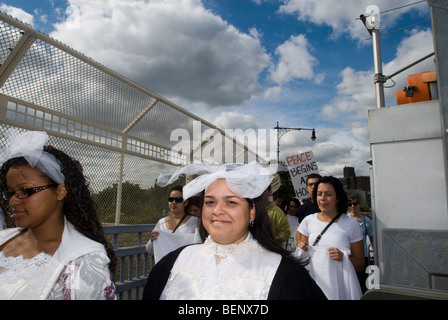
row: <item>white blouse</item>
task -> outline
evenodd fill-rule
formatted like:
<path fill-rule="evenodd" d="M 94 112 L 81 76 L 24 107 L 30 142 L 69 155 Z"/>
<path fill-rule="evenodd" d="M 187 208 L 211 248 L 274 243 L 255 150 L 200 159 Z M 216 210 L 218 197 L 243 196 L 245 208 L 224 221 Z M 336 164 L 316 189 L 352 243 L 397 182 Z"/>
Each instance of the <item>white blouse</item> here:
<path fill-rule="evenodd" d="M 42 252 L 31 259 L 25 259 L 22 255 L 15 257 L 11 257 L 5 256 L 3 252 L 0 252 L 0 300 L 9 299 L 11 292 L 15 293 L 21 291 L 20 298 L 25 299 L 37 299 L 39 295 L 41 286 L 44 279 L 46 268 L 52 257 L 52 256 Z"/>
<path fill-rule="evenodd" d="M 161 300 L 192 299 L 204 300 L 209 299 L 222 300 L 226 299 L 235 300 L 254 300 L 267 299 L 272 282 L 281 260 L 281 255 L 266 250 L 249 234 L 245 241 L 238 244 L 221 245 L 215 242 L 209 236 L 203 244 L 189 246 L 182 251 L 173 266 L 168 281 L 160 298 Z"/>
<path fill-rule="evenodd" d="M 183 245 L 186 245 L 192 243 L 203 242 L 200 239 L 198 223 L 199 219 L 194 216 L 190 216 L 189 219 L 179 226 L 173 235 L 182 235 L 193 234 L 193 240 L 189 241 L 185 241 L 185 243 L 178 244 L 174 244 L 170 250 L 166 250 L 165 254 Z M 168 234 L 171 234 L 173 231 L 166 226 L 166 221 L 167 217 L 159 219 L 154 229 L 155 230 Z M 146 245 L 146 250 L 149 254 L 154 255 L 154 242 L 150 239 Z M 161 257 L 158 258 L 161 259 Z"/>
<path fill-rule="evenodd" d="M 30 259 L 26 259 L 22 256 L 12 257 L 0 252 L 0 300 L 13 299 L 63 299 L 67 300 L 84 299 L 115 299 L 115 289 L 108 266 L 110 261 L 103 245 L 90 239 L 78 232 L 68 220 L 64 218 L 65 224 L 62 239 L 58 248 L 52 256 L 45 253 L 40 253 Z M 10 228 L 0 231 L 0 246 L 21 233 L 23 228 Z"/>
<path fill-rule="evenodd" d="M 297 249 L 294 254 L 297 255 L 306 255 L 311 258 L 307 268 L 313 278 L 325 294 L 329 300 L 359 300 L 362 294 L 354 267 L 348 258 L 351 254 L 350 245 L 355 242 L 361 241 L 363 237 L 359 224 L 356 220 L 344 214 L 328 229 L 316 246 L 312 246 L 319 233 L 327 226 L 328 222 L 319 221 L 317 212 L 304 218 L 298 228 L 299 232 L 308 237 L 309 245 L 307 252 L 301 249 Z M 329 247 L 337 247 L 343 254 L 343 261 L 332 260 L 328 252 Z"/>
<path fill-rule="evenodd" d="M 115 289 L 111 279 L 107 264 L 102 261 L 108 261 L 107 255 L 100 253 L 93 253 L 84 255 L 69 263 L 55 284 L 48 298 L 50 300 L 95 299 L 115 299 Z M 0 300 L 18 299 L 23 300 L 32 300 L 39 299 L 40 292 L 45 280 L 45 276 L 52 257 L 51 255 L 42 252 L 32 258 L 26 259 L 21 255 L 15 257 L 5 256 L 3 252 L 0 252 Z"/>

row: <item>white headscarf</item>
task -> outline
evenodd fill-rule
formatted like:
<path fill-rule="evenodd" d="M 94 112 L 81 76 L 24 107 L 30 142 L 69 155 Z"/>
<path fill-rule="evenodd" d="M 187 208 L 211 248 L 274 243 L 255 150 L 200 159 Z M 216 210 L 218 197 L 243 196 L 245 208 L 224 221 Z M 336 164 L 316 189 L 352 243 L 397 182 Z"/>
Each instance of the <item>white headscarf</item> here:
<path fill-rule="evenodd" d="M 43 147 L 49 139 L 48 134 L 42 131 L 31 131 L 20 134 L 14 131 L 9 138 L 9 145 L 8 145 L 0 151 L 0 165 L 10 159 L 20 157 L 24 157 L 31 167 L 36 167 L 48 176 L 54 181 L 59 184 L 64 184 L 65 178 L 61 171 L 61 166 L 55 157 L 51 154 L 43 151 Z"/>
<path fill-rule="evenodd" d="M 229 163 L 227 164 L 189 164 L 180 168 L 172 175 L 159 175 L 156 185 L 163 187 L 177 180 L 181 174 L 192 175 L 201 175 L 183 187 L 183 197 L 185 200 L 206 189 L 217 179 L 225 179 L 228 187 L 233 192 L 244 198 L 254 199 L 261 195 L 267 189 L 271 182 L 272 178 L 270 170 L 257 163 L 255 161 L 248 164 Z"/>

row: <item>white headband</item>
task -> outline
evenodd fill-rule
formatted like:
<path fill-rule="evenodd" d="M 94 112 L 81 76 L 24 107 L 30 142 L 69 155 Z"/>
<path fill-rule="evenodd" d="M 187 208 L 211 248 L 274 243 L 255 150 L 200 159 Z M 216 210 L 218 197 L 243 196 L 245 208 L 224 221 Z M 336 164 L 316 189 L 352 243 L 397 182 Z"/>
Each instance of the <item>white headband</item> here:
<path fill-rule="evenodd" d="M 9 144 L 4 149 L 0 151 L 0 164 L 2 164 L 8 160 L 13 158 L 24 157 L 31 167 L 36 167 L 57 183 L 63 185 L 65 178 L 61 171 L 61 167 L 54 155 L 43 151 L 43 148 L 49 138 L 47 132 L 37 131 L 30 131 L 20 134 L 14 132 L 9 138 Z"/>
<path fill-rule="evenodd" d="M 232 163 L 219 165 L 217 164 L 189 164 L 180 168 L 172 175 L 160 175 L 156 184 L 162 187 L 174 182 L 182 174 L 198 174 L 201 175 L 183 187 L 183 198 L 187 199 L 207 189 L 212 183 L 218 179 L 226 179 L 227 186 L 232 191 L 244 198 L 254 199 L 261 195 L 270 185 L 272 178 L 270 170 L 255 162 L 247 164 L 238 164 Z"/>

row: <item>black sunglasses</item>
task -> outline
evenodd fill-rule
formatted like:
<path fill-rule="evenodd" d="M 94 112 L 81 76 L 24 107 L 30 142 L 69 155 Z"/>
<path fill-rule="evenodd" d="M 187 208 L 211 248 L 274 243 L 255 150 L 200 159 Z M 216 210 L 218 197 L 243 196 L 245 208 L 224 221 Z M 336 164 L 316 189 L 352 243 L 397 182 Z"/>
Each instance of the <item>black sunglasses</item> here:
<path fill-rule="evenodd" d="M 169 197 L 168 200 L 168 202 L 172 202 L 175 201 L 177 203 L 181 203 L 183 202 L 183 198 L 181 197 Z"/>
<path fill-rule="evenodd" d="M 34 194 L 44 190 L 51 187 L 57 186 L 57 184 L 51 184 L 49 185 L 31 188 L 25 188 L 15 191 L 4 191 L 2 192 L 2 196 L 4 200 L 9 201 L 14 196 L 19 199 L 21 200 L 25 199 Z"/>
<path fill-rule="evenodd" d="M 358 202 L 352 202 L 354 203 L 349 203 L 348 206 L 350 206 L 355 205 L 355 206 L 359 204 Z"/>

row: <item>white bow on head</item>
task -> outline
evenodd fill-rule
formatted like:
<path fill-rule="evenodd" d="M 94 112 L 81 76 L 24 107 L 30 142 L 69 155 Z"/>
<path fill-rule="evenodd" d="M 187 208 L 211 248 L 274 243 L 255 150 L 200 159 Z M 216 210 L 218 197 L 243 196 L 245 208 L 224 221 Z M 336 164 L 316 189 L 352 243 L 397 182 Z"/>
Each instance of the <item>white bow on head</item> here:
<path fill-rule="evenodd" d="M 162 187 L 174 182 L 181 174 L 194 175 L 201 175 L 183 187 L 183 197 L 185 200 L 207 189 L 212 183 L 218 179 L 225 179 L 228 187 L 233 192 L 244 198 L 254 199 L 261 195 L 267 189 L 271 182 L 272 178 L 270 170 L 257 163 L 255 161 L 248 164 L 229 163 L 227 164 L 189 164 L 180 168 L 172 175 L 160 175 L 156 184 Z"/>
<path fill-rule="evenodd" d="M 0 164 L 2 164 L 8 160 L 13 158 L 24 157 L 31 167 L 36 167 L 38 168 L 58 184 L 63 184 L 65 179 L 65 178 L 61 171 L 61 166 L 55 157 L 51 154 L 43 151 L 43 148 L 49 139 L 48 134 L 42 131 L 30 131 L 20 134 L 14 131 L 9 138 L 9 145 L 8 145 L 0 151 Z"/>

